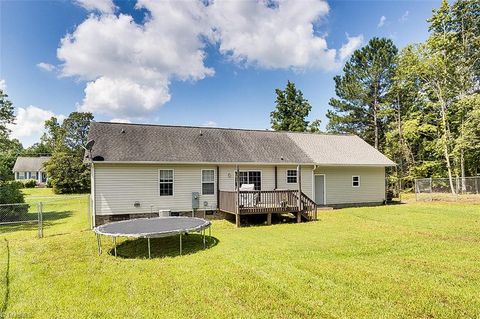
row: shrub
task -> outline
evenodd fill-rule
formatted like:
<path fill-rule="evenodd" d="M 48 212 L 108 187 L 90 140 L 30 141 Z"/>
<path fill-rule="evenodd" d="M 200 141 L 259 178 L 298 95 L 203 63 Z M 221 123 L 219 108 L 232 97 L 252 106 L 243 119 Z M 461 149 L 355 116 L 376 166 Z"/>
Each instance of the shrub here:
<path fill-rule="evenodd" d="M 19 181 L 9 181 L 5 183 L 11 184 L 18 188 L 19 189 L 23 188 L 24 187 L 23 182 Z"/>
<path fill-rule="evenodd" d="M 0 182 L 0 204 L 10 204 L 25 203 L 24 196 L 20 189 L 18 182 Z M 0 206 L 0 222 L 4 222 L 17 221 L 25 220 L 26 215 L 28 212 L 28 205 L 6 205 L 4 206 Z"/>
<path fill-rule="evenodd" d="M 27 179 L 29 180 L 24 180 L 23 183 L 23 187 L 26 188 L 32 188 L 36 187 L 37 183 L 37 181 L 33 179 Z"/>
<path fill-rule="evenodd" d="M 0 204 L 24 203 L 25 203 L 24 196 L 20 189 L 19 184 L 21 183 L 15 182 L 0 182 Z"/>
<path fill-rule="evenodd" d="M 90 191 L 90 167 L 83 162 L 83 158 L 80 154 L 70 153 L 65 153 L 57 152 L 59 153 L 54 153 L 50 160 L 45 164 L 45 168 L 49 177 L 54 193 L 58 194 L 79 193 L 85 193 Z"/>

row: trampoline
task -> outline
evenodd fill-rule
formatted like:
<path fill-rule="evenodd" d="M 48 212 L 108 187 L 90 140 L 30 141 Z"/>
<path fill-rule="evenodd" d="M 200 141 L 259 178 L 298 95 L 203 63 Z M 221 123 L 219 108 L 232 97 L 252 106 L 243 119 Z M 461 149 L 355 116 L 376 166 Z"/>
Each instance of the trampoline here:
<path fill-rule="evenodd" d="M 151 254 L 150 239 L 153 238 L 167 237 L 179 235 L 180 239 L 179 245 L 180 255 L 182 254 L 182 236 L 189 233 L 201 233 L 203 236 L 203 244 L 205 249 L 206 243 L 206 230 L 209 229 L 209 236 L 211 236 L 211 229 L 210 231 L 211 222 L 202 218 L 190 217 L 158 217 L 154 218 L 143 218 L 120 221 L 102 225 L 93 229 L 96 234 L 99 254 L 102 254 L 101 241 L 101 235 L 113 237 L 114 255 L 117 256 L 116 237 L 139 238 L 146 238 L 148 247 L 148 255 L 151 259 Z"/>

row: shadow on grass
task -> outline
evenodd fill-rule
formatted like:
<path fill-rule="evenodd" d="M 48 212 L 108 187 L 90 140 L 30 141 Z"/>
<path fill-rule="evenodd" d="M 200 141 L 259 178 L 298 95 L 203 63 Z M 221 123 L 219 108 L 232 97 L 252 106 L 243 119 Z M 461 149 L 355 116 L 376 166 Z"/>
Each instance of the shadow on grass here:
<path fill-rule="evenodd" d="M 151 258 L 175 257 L 180 255 L 179 251 L 180 241 L 180 236 L 176 236 L 159 238 L 154 238 L 150 239 L 151 251 Z M 127 259 L 148 258 L 148 244 L 147 239 L 141 238 L 143 239 L 127 240 L 117 245 L 117 257 Z M 203 236 L 199 234 L 182 235 L 182 255 L 192 254 L 215 246 L 219 243 L 218 239 L 212 236 L 206 236 L 205 249 L 203 243 Z M 114 255 L 113 244 L 112 247 L 108 252 L 110 255 Z M 103 240 L 105 242 L 105 236 Z"/>
<path fill-rule="evenodd" d="M 2 225 L 0 221 L 0 234 L 4 234 L 19 231 L 29 231 L 38 230 L 37 214 L 29 213 L 29 218 L 34 219 L 32 220 L 23 221 L 18 223 L 3 224 Z M 43 228 L 45 228 L 53 225 L 56 221 L 64 219 L 72 216 L 73 212 L 69 211 L 62 211 L 60 212 L 47 212 L 43 213 Z"/>
<path fill-rule="evenodd" d="M 3 239 L 5 240 L 6 248 L 6 258 L 5 262 L 6 266 L 5 271 L 5 275 L 3 280 L 5 284 L 5 295 L 4 293 L 2 304 L 0 308 L 0 318 L 5 318 L 6 316 L 5 315 L 8 304 L 10 292 L 10 287 L 9 283 L 10 273 L 9 275 L 10 269 L 10 252 L 9 243 L 7 239 Z"/>

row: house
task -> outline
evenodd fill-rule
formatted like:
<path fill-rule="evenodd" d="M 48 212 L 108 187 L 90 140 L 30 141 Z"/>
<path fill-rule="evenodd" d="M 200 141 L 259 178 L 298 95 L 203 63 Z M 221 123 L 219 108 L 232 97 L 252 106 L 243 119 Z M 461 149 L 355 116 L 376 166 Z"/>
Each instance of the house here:
<path fill-rule="evenodd" d="M 110 221 L 139 217 L 158 216 L 159 211 L 167 210 L 174 214 L 233 214 L 239 225 L 241 215 L 256 214 L 265 214 L 269 223 L 273 213 L 293 212 L 299 220 L 316 218 L 317 206 L 337 206 L 382 204 L 385 200 L 385 168 L 396 164 L 357 136 L 283 132 L 239 129 L 93 122 L 90 128 L 89 139 L 93 145 L 86 159 L 91 162 L 93 212 L 96 225 Z M 254 190 L 247 191 L 237 188 L 238 184 L 251 186 Z"/>
<path fill-rule="evenodd" d="M 42 157 L 17 157 L 13 170 L 15 176 L 15 180 L 25 180 L 32 179 L 36 180 L 38 184 L 42 184 L 46 183 L 48 179 L 45 171 L 42 165 L 51 158 L 44 156 Z"/>

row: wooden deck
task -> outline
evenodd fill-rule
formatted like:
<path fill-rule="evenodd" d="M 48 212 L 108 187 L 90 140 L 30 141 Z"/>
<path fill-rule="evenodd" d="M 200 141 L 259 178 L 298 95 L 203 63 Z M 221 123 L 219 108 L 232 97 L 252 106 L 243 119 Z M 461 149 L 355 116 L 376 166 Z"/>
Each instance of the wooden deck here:
<path fill-rule="evenodd" d="M 302 217 L 307 220 L 316 220 L 317 205 L 303 193 L 296 190 L 275 190 L 271 191 L 219 191 L 219 211 L 236 215 L 237 225 L 239 227 L 240 219 L 240 215 L 267 214 L 267 222 L 271 223 L 271 214 L 292 213 L 297 214 L 297 221 L 300 222 Z"/>

